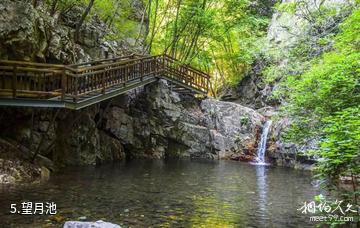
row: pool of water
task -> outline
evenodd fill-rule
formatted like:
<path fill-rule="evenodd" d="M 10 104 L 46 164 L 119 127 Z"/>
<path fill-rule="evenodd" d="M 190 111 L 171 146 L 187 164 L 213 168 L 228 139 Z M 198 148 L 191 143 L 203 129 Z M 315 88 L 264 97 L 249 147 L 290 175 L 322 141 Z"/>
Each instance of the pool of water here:
<path fill-rule="evenodd" d="M 244 163 L 225 161 L 132 161 L 99 167 L 84 167 L 67 169 L 51 177 L 50 181 L 43 184 L 18 187 L 0 186 L 0 222 L 5 227 L 61 227 L 65 220 L 78 220 L 80 216 L 87 221 L 104 220 L 127 227 L 313 227 L 314 223 L 309 223 L 309 215 L 304 215 L 296 209 L 301 207 L 305 201 L 311 201 L 320 190 L 310 184 L 312 180 L 310 173 L 286 168 L 265 166 L 256 166 Z M 57 206 L 57 216 L 10 214 L 10 204 L 15 203 L 19 206 L 23 201 L 38 202 L 55 202 Z"/>

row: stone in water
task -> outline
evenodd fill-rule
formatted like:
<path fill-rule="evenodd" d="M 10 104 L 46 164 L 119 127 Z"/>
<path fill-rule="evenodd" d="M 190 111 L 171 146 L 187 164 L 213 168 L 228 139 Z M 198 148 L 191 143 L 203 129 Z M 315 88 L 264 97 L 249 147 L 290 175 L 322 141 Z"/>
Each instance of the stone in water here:
<path fill-rule="evenodd" d="M 63 228 L 121 228 L 119 225 L 110 223 L 109 222 L 105 222 L 101 220 L 94 222 L 85 222 L 73 221 L 69 221 L 64 224 Z"/>

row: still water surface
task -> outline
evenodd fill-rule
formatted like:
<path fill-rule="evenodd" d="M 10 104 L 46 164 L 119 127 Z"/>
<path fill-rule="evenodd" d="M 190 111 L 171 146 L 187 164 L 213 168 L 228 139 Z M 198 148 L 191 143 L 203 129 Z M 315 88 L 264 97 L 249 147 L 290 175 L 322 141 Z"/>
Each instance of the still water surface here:
<path fill-rule="evenodd" d="M 304 201 L 311 201 L 320 190 L 311 185 L 311 173 L 280 167 L 258 166 L 237 162 L 225 161 L 132 161 L 124 163 L 97 167 L 85 167 L 68 169 L 51 177 L 50 181 L 40 185 L 16 187 L 0 186 L 0 217 L 1 225 L 5 227 L 60 227 L 66 220 L 75 220 L 85 216 L 88 221 L 104 220 L 127 227 L 313 227 L 314 223 L 309 223 L 309 215 L 302 215 L 297 209 L 301 207 Z M 35 216 L 10 214 L 10 204 L 15 203 L 19 205 L 24 201 L 41 202 L 55 202 L 57 206 L 57 216 L 39 215 Z"/>

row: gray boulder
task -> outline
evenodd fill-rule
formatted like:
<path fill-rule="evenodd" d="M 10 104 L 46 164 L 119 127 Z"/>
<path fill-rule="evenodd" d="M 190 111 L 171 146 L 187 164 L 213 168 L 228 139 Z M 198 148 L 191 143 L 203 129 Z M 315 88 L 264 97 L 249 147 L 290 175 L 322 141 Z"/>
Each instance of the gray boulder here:
<path fill-rule="evenodd" d="M 65 223 L 63 227 L 66 228 L 121 228 L 119 225 L 110 223 L 109 222 L 105 222 L 101 220 L 94 222 L 87 222 L 73 221 L 69 221 Z"/>

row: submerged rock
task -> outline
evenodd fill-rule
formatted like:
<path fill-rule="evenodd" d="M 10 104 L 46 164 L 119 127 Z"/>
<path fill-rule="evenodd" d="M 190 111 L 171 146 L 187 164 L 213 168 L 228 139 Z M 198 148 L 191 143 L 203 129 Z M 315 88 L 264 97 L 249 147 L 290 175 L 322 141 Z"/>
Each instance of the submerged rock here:
<path fill-rule="evenodd" d="M 119 225 L 107 222 L 100 220 L 99 221 L 93 222 L 87 222 L 73 221 L 69 221 L 65 223 L 63 227 L 66 228 L 121 228 Z"/>

